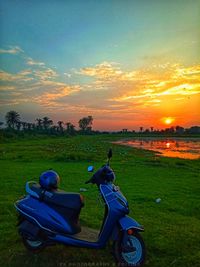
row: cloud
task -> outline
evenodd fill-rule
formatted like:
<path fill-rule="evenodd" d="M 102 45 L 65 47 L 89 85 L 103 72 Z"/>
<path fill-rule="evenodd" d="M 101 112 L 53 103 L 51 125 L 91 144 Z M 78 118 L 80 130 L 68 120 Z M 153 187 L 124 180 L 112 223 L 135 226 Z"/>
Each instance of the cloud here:
<path fill-rule="evenodd" d="M 6 72 L 2 70 L 0 70 L 0 81 L 9 82 L 17 82 L 17 81 L 21 83 L 22 82 L 26 82 L 34 79 L 33 78 L 33 77 L 28 76 L 32 73 L 30 70 L 24 70 L 18 73 L 14 74 Z"/>
<path fill-rule="evenodd" d="M 66 100 L 68 103 L 84 105 L 90 109 L 92 114 L 97 114 L 98 118 L 105 117 L 114 119 L 114 117 L 118 118 L 125 117 L 129 120 L 135 118 L 135 114 L 145 114 L 144 119 L 147 123 L 147 115 L 150 113 L 152 117 L 153 111 L 158 109 L 164 112 L 177 112 L 178 108 L 177 105 L 185 106 L 188 102 L 183 102 L 183 98 L 188 101 L 192 95 L 193 99 L 197 99 L 197 96 L 200 92 L 200 80 L 199 65 L 187 66 L 183 66 L 177 63 L 173 64 L 167 63 L 149 65 L 148 67 L 126 70 L 122 70 L 122 67 L 118 64 L 110 62 L 104 62 L 93 66 L 80 69 L 81 70 L 75 73 L 86 77 L 91 77 L 92 80 L 82 86 L 82 91 L 77 94 L 69 96 Z"/>
<path fill-rule="evenodd" d="M 44 82 L 45 86 L 49 86 L 49 90 L 39 96 L 34 97 L 33 100 L 42 105 L 47 106 L 57 106 L 58 104 L 61 105 L 56 101 L 58 100 L 75 93 L 80 91 L 80 86 L 74 85 L 76 86 L 73 86 L 67 85 L 63 83 L 49 82 Z"/>
<path fill-rule="evenodd" d="M 66 72 L 63 74 L 69 78 L 71 78 L 72 74 Z"/>
<path fill-rule="evenodd" d="M 45 63 L 38 61 L 36 61 L 29 57 L 29 59 L 28 57 L 26 63 L 31 66 L 42 66 L 40 67 L 45 66 Z"/>
<path fill-rule="evenodd" d="M 59 76 L 57 72 L 52 69 L 48 68 L 47 68 L 43 70 L 34 70 L 33 72 L 34 76 L 38 78 L 43 81 L 45 80 L 52 79 L 53 79 Z"/>
<path fill-rule="evenodd" d="M 0 54 L 12 54 L 14 55 L 17 54 L 25 52 L 18 46 L 9 46 L 9 49 L 0 49 Z"/>
<path fill-rule="evenodd" d="M 117 67 L 118 63 L 110 62 L 106 62 L 106 61 L 99 64 L 94 67 L 91 67 L 83 68 L 78 72 L 76 73 L 83 75 L 100 78 L 101 79 L 109 79 L 116 76 L 120 75 L 122 73 L 118 66 Z"/>
<path fill-rule="evenodd" d="M 0 85 L 0 93 L 3 92 L 12 91 L 16 89 L 15 86 L 6 86 Z"/>
<path fill-rule="evenodd" d="M 1 105 L 8 105 L 8 102 L 18 104 L 27 102 L 32 103 L 36 103 L 46 107 L 51 105 L 56 106 L 56 101 L 61 98 L 67 96 L 80 90 L 80 86 L 74 85 L 69 85 L 65 83 L 56 81 L 58 74 L 53 70 L 49 68 L 46 68 L 41 70 L 37 70 L 25 69 L 20 72 L 16 73 L 9 73 L 4 71 L 0 71 L 0 78 L 1 82 L 0 89 L 1 96 L 3 96 L 1 100 Z M 16 101 L 9 101 L 14 99 Z"/>
<path fill-rule="evenodd" d="M 121 74 L 116 76 L 110 83 L 110 87 L 115 87 L 115 91 L 118 92 L 118 96 L 116 96 L 111 100 L 118 101 L 129 101 L 139 99 L 143 99 L 163 97 L 170 96 L 182 96 L 195 95 L 200 93 L 200 66 L 184 67 L 175 64 L 170 66 L 164 70 L 160 66 L 154 67 L 150 69 L 143 69 L 135 71 L 125 72 L 121 72 Z M 105 80 L 107 83 L 107 75 Z M 106 86 L 109 86 L 108 82 Z M 100 82 L 103 83 L 102 79 Z"/>
<path fill-rule="evenodd" d="M 126 118 L 126 121 L 139 120 L 137 118 L 138 114 L 148 123 L 150 116 L 155 118 L 157 115 L 153 114 L 151 110 L 166 107 L 170 107 L 172 102 L 175 107 L 186 101 L 181 101 L 191 96 L 196 97 L 200 92 L 200 65 L 186 66 L 182 66 L 178 64 L 174 64 L 164 63 L 136 69 L 124 70 L 121 65 L 115 62 L 103 62 L 93 66 L 86 67 L 79 70 L 70 70 L 70 75 L 61 74 L 45 65 L 33 64 L 26 69 L 14 74 L 3 71 L 0 71 L 0 77 L 2 84 L 0 88 L 1 96 L 1 105 L 8 105 L 10 100 L 10 105 L 19 105 L 25 103 L 41 107 L 47 112 L 56 114 L 61 112 L 69 114 L 73 117 L 94 114 L 96 118 L 103 121 L 106 117 L 109 121 Z M 67 78 L 65 76 L 70 76 L 70 83 L 61 82 Z M 73 74 L 76 74 L 75 81 Z"/>
<path fill-rule="evenodd" d="M 36 70 L 29 69 L 25 69 L 17 73 L 10 73 L 3 71 L 5 70 L 0 70 L 0 81 L 9 82 L 17 82 L 21 83 L 34 80 L 37 81 L 44 81 L 52 79 L 54 79 L 59 76 L 57 72 L 50 68 L 45 68 L 41 70 L 36 69 Z"/>

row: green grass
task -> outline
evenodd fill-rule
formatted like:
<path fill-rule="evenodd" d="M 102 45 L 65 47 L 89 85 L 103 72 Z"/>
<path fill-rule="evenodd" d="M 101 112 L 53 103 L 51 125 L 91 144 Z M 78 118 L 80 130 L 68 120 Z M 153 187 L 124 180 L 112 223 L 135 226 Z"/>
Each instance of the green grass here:
<path fill-rule="evenodd" d="M 101 261 L 111 267 L 114 261 L 111 252 L 111 243 L 104 250 L 94 250 L 74 248 L 60 245 L 49 247 L 39 254 L 33 255 L 26 251 L 17 233 L 16 224 L 16 214 L 13 204 L 19 197 L 25 193 L 24 188 L 25 182 L 29 180 L 37 180 L 41 172 L 50 168 L 55 169 L 61 176 L 61 188 L 67 191 L 79 192 L 81 186 L 89 190 L 83 193 L 86 203 L 81 214 L 81 220 L 82 224 L 99 229 L 103 215 L 103 207 L 97 202 L 97 187 L 90 185 L 85 185 L 84 181 L 88 179 L 87 166 L 94 165 L 97 170 L 105 161 L 105 153 L 111 145 L 113 149 L 112 167 L 115 171 L 117 178 L 116 182 L 127 197 L 131 210 L 130 215 L 145 227 L 145 232 L 142 234 L 147 248 L 147 258 L 145 266 L 154 267 L 192 267 L 200 267 L 200 175 L 200 169 L 199 160 L 188 160 L 172 158 L 157 157 L 151 152 L 109 143 L 120 138 L 118 136 L 106 135 L 108 136 L 78 136 L 70 138 L 59 137 L 55 138 L 49 138 L 45 137 L 28 139 L 13 140 L 0 145 L 0 166 L 1 174 L 0 179 L 1 183 L 0 190 L 0 266 L 78 266 L 95 263 L 98 267 Z M 154 199 L 161 198 L 161 202 L 157 204 Z"/>

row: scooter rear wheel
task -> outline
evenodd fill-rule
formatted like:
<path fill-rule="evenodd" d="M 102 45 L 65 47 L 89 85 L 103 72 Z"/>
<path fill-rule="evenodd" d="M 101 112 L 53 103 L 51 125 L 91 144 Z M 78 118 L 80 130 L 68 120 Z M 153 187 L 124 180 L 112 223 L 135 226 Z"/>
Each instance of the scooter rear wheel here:
<path fill-rule="evenodd" d="M 44 242 L 43 242 L 40 240 L 34 239 L 24 236 L 22 236 L 22 240 L 24 245 L 27 249 L 33 253 L 39 253 L 43 248 L 44 250 L 45 245 Z"/>
<path fill-rule="evenodd" d="M 128 246 L 133 248 L 135 250 L 132 252 L 124 252 L 123 249 L 122 245 L 123 233 L 119 233 L 119 237 L 117 241 L 115 241 L 114 246 L 114 254 L 118 265 L 116 266 L 131 267 L 138 267 L 143 265 L 145 260 L 145 253 L 146 255 L 144 241 L 139 233 L 136 232 L 129 236 L 128 241 Z"/>

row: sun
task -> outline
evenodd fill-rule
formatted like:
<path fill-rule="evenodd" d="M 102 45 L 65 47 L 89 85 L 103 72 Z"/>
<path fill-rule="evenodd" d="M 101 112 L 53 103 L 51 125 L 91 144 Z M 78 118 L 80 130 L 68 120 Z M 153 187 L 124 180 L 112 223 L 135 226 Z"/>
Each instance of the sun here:
<path fill-rule="evenodd" d="M 175 119 L 171 117 L 166 117 L 162 118 L 162 120 L 165 125 L 169 125 L 173 123 Z"/>

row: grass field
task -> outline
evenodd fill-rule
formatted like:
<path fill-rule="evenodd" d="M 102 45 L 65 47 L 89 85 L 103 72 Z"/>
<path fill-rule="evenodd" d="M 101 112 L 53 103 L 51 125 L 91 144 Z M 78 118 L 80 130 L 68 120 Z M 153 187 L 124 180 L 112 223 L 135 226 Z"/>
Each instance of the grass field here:
<path fill-rule="evenodd" d="M 29 180 L 37 180 L 41 172 L 47 169 L 52 168 L 60 174 L 62 180 L 60 187 L 67 191 L 79 192 L 81 187 L 89 189 L 83 193 L 85 200 L 85 206 L 82 211 L 81 218 L 82 224 L 96 229 L 100 227 L 103 214 L 103 207 L 97 200 L 98 193 L 96 186 L 83 184 L 88 179 L 87 166 L 94 165 L 96 169 L 104 163 L 106 158 L 106 152 L 111 145 L 113 149 L 113 156 L 111 164 L 116 174 L 116 183 L 128 199 L 131 211 L 130 215 L 145 227 L 143 235 L 147 250 L 147 258 L 145 266 L 154 267 L 200 267 L 200 167 L 199 160 L 188 160 L 172 158 L 157 157 L 151 152 L 122 146 L 109 143 L 120 138 L 111 135 L 103 136 L 78 136 L 70 138 L 58 137 L 47 137 L 7 141 L 0 144 L 0 166 L 1 174 L 0 179 L 1 183 L 0 190 L 0 266 L 80 266 L 113 266 L 114 261 L 111 252 L 111 243 L 104 250 L 94 250 L 74 248 L 61 245 L 49 247 L 39 254 L 33 255 L 26 251 L 17 233 L 16 224 L 16 213 L 13 204 L 19 197 L 25 193 L 24 188 L 25 182 Z M 157 204 L 154 199 L 161 198 L 161 202 Z"/>

